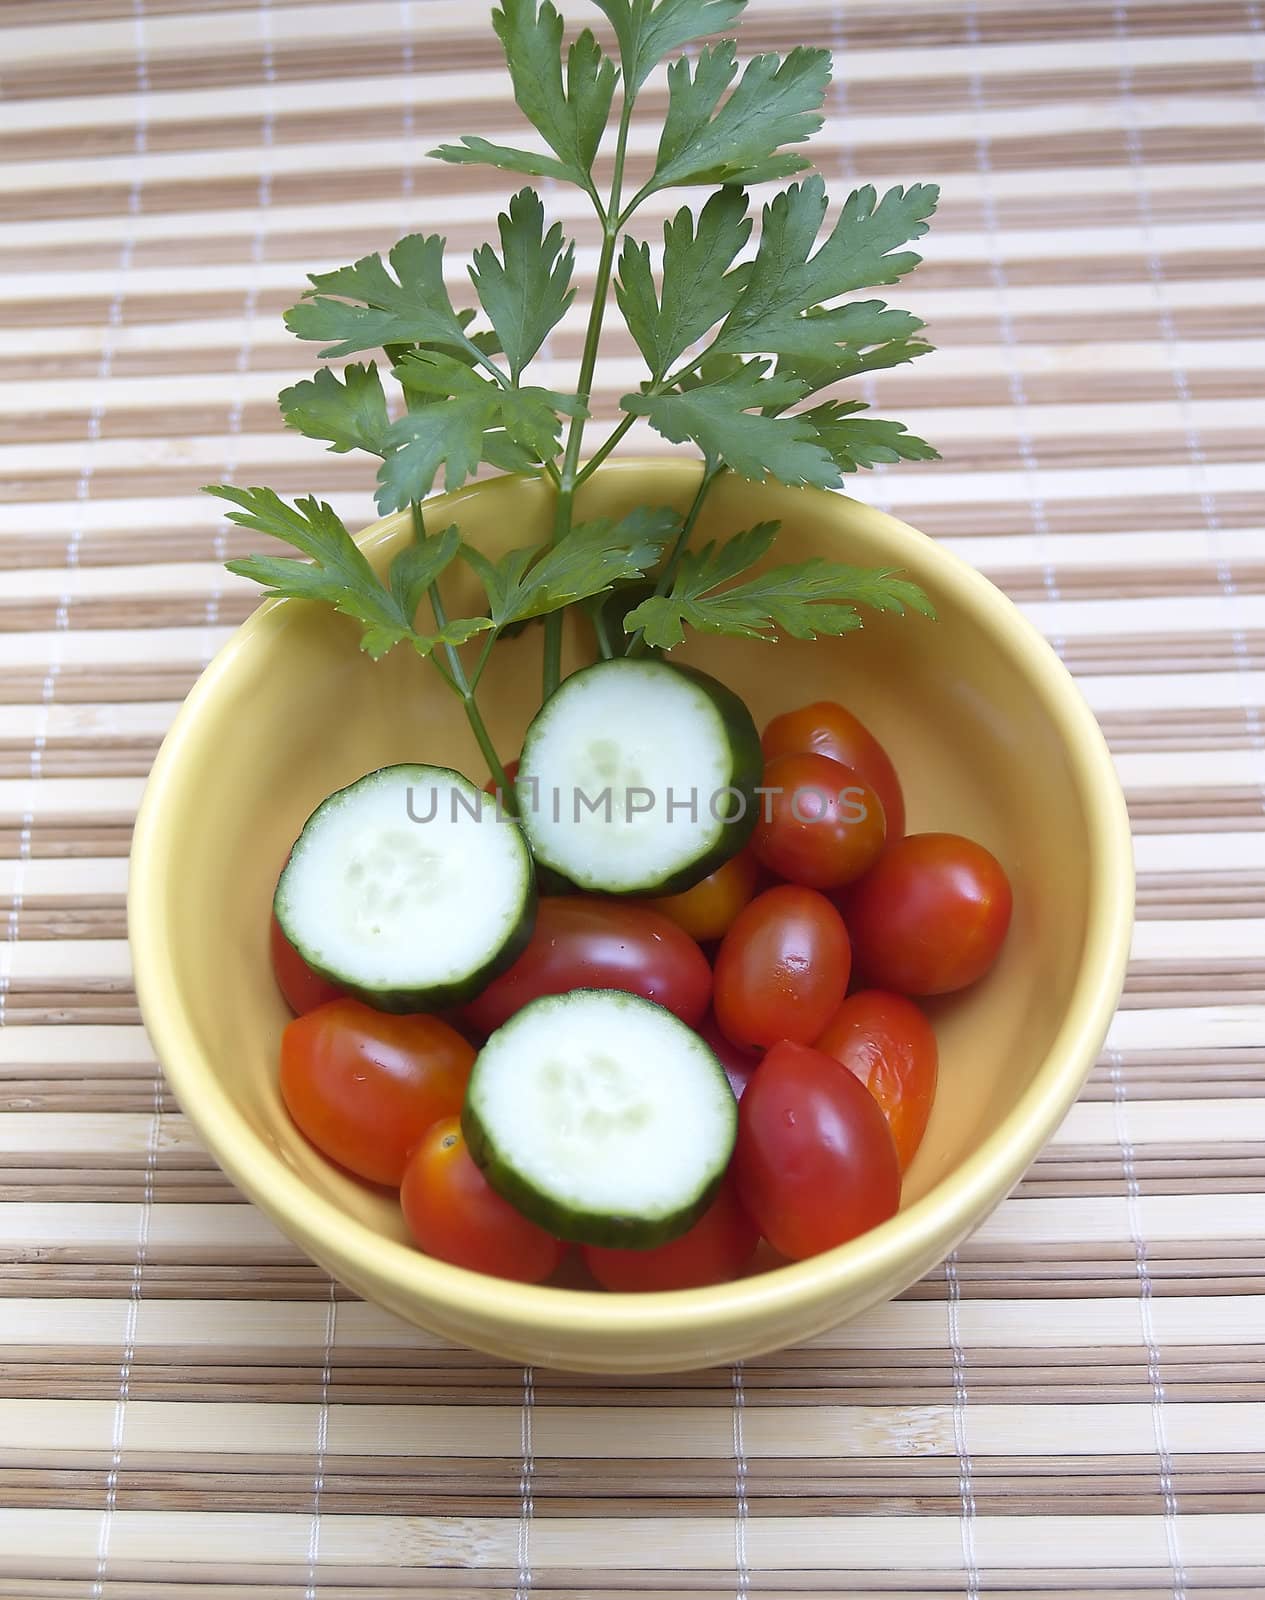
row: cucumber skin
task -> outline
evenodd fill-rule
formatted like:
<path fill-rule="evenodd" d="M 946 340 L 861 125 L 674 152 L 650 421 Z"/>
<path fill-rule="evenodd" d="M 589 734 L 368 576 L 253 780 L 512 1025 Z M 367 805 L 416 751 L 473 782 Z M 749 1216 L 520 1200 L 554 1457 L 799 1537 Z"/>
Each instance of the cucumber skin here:
<path fill-rule="evenodd" d="M 756 790 L 763 776 L 764 760 L 759 732 L 746 704 L 733 690 L 702 670 L 680 663 L 659 661 L 655 663 L 686 677 L 709 697 L 720 714 L 733 759 L 731 786 L 746 796 L 746 811 L 742 820 L 723 826 L 716 846 L 685 867 L 657 882 L 628 888 L 613 888 L 593 882 L 574 884 L 575 892 L 601 894 L 624 898 L 660 897 L 684 892 L 710 876 L 747 845 L 756 827 L 759 809 Z M 539 869 L 564 878 L 563 870 L 542 855 L 537 856 L 529 831 L 524 829 Z M 525 752 L 532 732 L 530 726 L 522 744 Z"/>
<path fill-rule="evenodd" d="M 564 1242 L 625 1249 L 650 1249 L 672 1242 L 688 1231 L 710 1206 L 725 1176 L 724 1167 L 707 1184 L 694 1201 L 669 1217 L 652 1220 L 581 1211 L 551 1200 L 523 1180 L 517 1170 L 497 1157 L 476 1112 L 467 1098 L 461 1116 L 462 1132 L 471 1156 L 493 1190 L 527 1218 Z"/>
<path fill-rule="evenodd" d="M 467 1003 L 510 967 L 526 949 L 534 930 L 538 897 L 534 860 L 524 835 L 523 841 L 528 877 L 521 918 L 503 947 L 489 962 L 465 978 L 451 983 L 418 988 L 373 988 L 350 983 L 345 975 L 309 957 L 302 943 L 295 938 L 281 908 L 282 888 L 290 863 L 288 858 L 273 897 L 273 912 L 285 936 L 312 971 L 342 988 L 347 995 L 376 1010 L 394 1014 L 432 1013 Z M 333 793 L 317 806 L 305 823 L 292 850 L 297 847 L 311 822 L 329 800 L 392 768 L 379 768 Z M 424 769 L 470 784 L 470 779 L 450 768 L 428 767 Z M 424 764 L 402 763 L 419 767 Z"/>
<path fill-rule="evenodd" d="M 652 1219 L 585 1211 L 557 1202 L 528 1183 L 518 1170 L 499 1156 L 468 1091 L 459 1120 L 469 1153 L 493 1190 L 526 1217 L 563 1242 L 626 1249 L 650 1249 L 672 1242 L 688 1231 L 711 1205 L 726 1175 L 737 1133 L 738 1103 L 734 1099 L 730 1155 L 692 1201 L 667 1217 Z M 570 993 L 609 995 L 609 991 L 576 990 Z M 717 1059 L 717 1071 L 724 1073 Z M 515 1018 L 502 1026 L 512 1026 Z"/>
<path fill-rule="evenodd" d="M 580 894 L 585 892 L 560 873 L 540 862 L 536 862 L 533 855 L 537 893 L 542 896 L 555 897 Z"/>
<path fill-rule="evenodd" d="M 396 989 L 368 988 L 350 983 L 342 976 L 313 962 L 307 962 L 311 969 L 343 988 L 348 995 L 379 1011 L 396 1014 L 434 1013 L 462 1005 L 473 999 L 496 978 L 514 964 L 530 942 L 536 918 L 537 894 L 534 882 L 530 886 L 519 923 L 508 941 L 491 961 L 464 979 L 448 984 L 413 989 L 405 988 Z"/>
<path fill-rule="evenodd" d="M 670 663 L 673 669 L 691 680 L 710 697 L 720 713 L 733 754 L 734 765 L 731 786 L 746 796 L 746 812 L 741 821 L 730 823 L 723 830 L 717 847 L 698 862 L 669 877 L 654 893 L 668 895 L 685 891 L 708 877 L 736 855 L 749 843 L 759 819 L 757 789 L 763 778 L 764 758 L 759 731 L 745 702 L 725 684 L 699 669 L 684 664 Z"/>

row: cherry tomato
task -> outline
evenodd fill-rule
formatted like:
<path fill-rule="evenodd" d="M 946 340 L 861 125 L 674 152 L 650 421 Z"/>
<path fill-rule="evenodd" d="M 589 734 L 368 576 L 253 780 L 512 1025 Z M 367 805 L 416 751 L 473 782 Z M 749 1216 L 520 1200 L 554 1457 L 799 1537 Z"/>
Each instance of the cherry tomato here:
<path fill-rule="evenodd" d="M 708 1210 L 683 1236 L 663 1246 L 641 1250 L 582 1246 L 582 1256 L 593 1277 L 606 1289 L 617 1292 L 644 1292 L 695 1288 L 733 1280 L 749 1265 L 759 1241 L 759 1232 L 741 1205 L 731 1180 L 726 1178 Z"/>
<path fill-rule="evenodd" d="M 468 1152 L 457 1116 L 436 1122 L 423 1137 L 404 1172 L 400 1199 L 406 1223 L 416 1243 L 429 1255 L 461 1267 L 525 1283 L 542 1283 L 558 1266 L 565 1246 L 519 1212 L 491 1188 Z"/>
<path fill-rule="evenodd" d="M 344 991 L 337 985 L 313 971 L 286 938 L 274 914 L 270 920 L 270 952 L 275 979 L 287 1004 L 296 1015 L 301 1015 L 343 995 Z"/>
<path fill-rule="evenodd" d="M 744 905 L 748 903 L 754 894 L 760 866 L 750 851 L 744 849 L 693 888 L 676 895 L 657 898 L 647 902 L 651 908 L 667 916 L 695 940 L 702 942 L 720 939 Z"/>
<path fill-rule="evenodd" d="M 908 1167 L 924 1135 L 935 1094 L 938 1074 L 938 1050 L 935 1034 L 928 1020 L 914 1003 L 901 995 L 878 990 L 861 990 L 847 998 L 814 1047 L 842 1063 L 871 1091 L 887 1119 L 895 1142 L 902 1172 Z"/>
<path fill-rule="evenodd" d="M 410 1152 L 434 1121 L 460 1112 L 475 1052 L 470 1043 L 440 1018 L 424 1015 L 392 1015 L 379 1012 L 349 998 L 338 998 L 288 1024 L 282 1038 L 280 1088 L 289 1113 L 305 1136 L 332 1160 L 373 1183 L 395 1186 L 401 1181 Z"/>
<path fill-rule="evenodd" d="M 782 1041 L 766 1054 L 740 1103 L 738 1135 L 733 1168 L 741 1200 L 766 1239 L 783 1255 L 797 1261 L 840 1245 L 891 1217 L 899 1207 L 901 1181 L 896 1149 L 886 1120 L 874 1097 L 830 1056 L 802 1045 Z"/>
<path fill-rule="evenodd" d="M 995 961 L 1009 927 L 1013 896 L 1003 867 L 983 846 L 960 836 L 942 833 L 911 834 L 885 851 L 871 871 L 847 891 L 841 902 L 854 944 L 857 962 L 870 985 L 910 995 L 932 995 L 958 990 L 980 979 Z"/>
<path fill-rule="evenodd" d="M 878 857 L 885 843 L 886 825 L 881 804 L 873 789 L 851 770 L 828 757 L 810 752 L 777 757 L 767 762 L 763 776 L 764 802 L 751 845 L 761 864 L 788 881 L 817 889 L 837 889 L 863 875 Z"/>
<path fill-rule="evenodd" d="M 766 890 L 741 911 L 726 935 L 715 961 L 715 1017 L 723 1033 L 736 1045 L 766 1047 L 786 1038 L 807 1044 L 816 1039 L 845 998 L 851 961 L 847 930 L 836 909 L 824 895 L 807 888 L 785 885 Z"/>
<path fill-rule="evenodd" d="M 696 1030 L 717 1057 L 724 1071 L 736 1098 L 741 1097 L 760 1059 L 759 1053 L 747 1050 L 731 1042 L 721 1030 L 713 1012 L 709 1011 Z"/>
<path fill-rule="evenodd" d="M 765 727 L 762 742 L 766 760 L 793 753 L 813 752 L 824 755 L 852 769 L 878 795 L 885 817 L 888 843 L 904 836 L 905 810 L 901 786 L 893 764 L 880 743 L 854 715 L 839 704 L 822 700 L 776 717 Z"/>
<path fill-rule="evenodd" d="M 464 1009 L 464 1018 L 476 1029 L 489 1034 L 533 999 L 579 988 L 624 990 L 658 1002 L 691 1026 L 697 1026 L 707 1008 L 711 992 L 711 969 L 699 946 L 673 922 L 655 910 L 624 901 L 574 896 L 540 899 L 533 937 L 519 959 Z"/>

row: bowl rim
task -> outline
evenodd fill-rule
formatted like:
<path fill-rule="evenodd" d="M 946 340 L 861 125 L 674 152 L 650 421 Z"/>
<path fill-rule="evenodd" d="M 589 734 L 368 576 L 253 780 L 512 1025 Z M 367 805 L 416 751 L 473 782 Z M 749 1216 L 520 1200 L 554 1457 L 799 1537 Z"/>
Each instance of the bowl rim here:
<path fill-rule="evenodd" d="M 224 1171 L 293 1241 L 319 1237 L 322 1263 L 338 1276 L 341 1262 L 361 1262 L 389 1300 L 435 1304 L 448 1322 L 505 1327 L 519 1337 L 625 1341 L 660 1332 L 669 1320 L 675 1337 L 712 1331 L 738 1317 L 792 1319 L 798 1306 L 817 1309 L 845 1297 L 850 1285 L 899 1279 L 907 1264 L 949 1251 L 1000 1198 L 1011 1191 L 1073 1104 L 1106 1037 L 1121 991 L 1131 943 L 1134 885 L 1132 841 L 1126 805 L 1104 736 L 1074 680 L 1050 644 L 995 585 L 939 542 L 876 507 L 825 490 L 797 491 L 847 502 L 850 511 L 918 544 L 935 586 L 996 633 L 1007 652 L 1021 659 L 1060 734 L 1086 821 L 1090 891 L 1081 961 L 1066 1015 L 1035 1077 L 999 1126 L 919 1200 L 866 1234 L 821 1255 L 719 1286 L 636 1295 L 518 1284 L 450 1265 L 382 1235 L 312 1189 L 252 1125 L 222 1087 L 179 1002 L 166 931 L 162 862 L 171 850 L 168 797 L 186 749 L 196 738 L 200 711 L 247 656 L 285 624 L 291 599 L 265 600 L 219 649 L 179 709 L 151 769 L 135 822 L 128 883 L 128 933 L 138 1005 L 159 1063 L 183 1111 Z M 659 493 L 687 494 L 702 468 L 694 461 L 634 457 L 603 465 L 602 478 L 654 475 Z M 482 480 L 441 498 L 447 508 L 473 495 L 519 494 L 533 481 L 504 477 Z M 369 550 L 392 535 L 402 514 L 396 513 L 365 528 L 356 541 Z"/>

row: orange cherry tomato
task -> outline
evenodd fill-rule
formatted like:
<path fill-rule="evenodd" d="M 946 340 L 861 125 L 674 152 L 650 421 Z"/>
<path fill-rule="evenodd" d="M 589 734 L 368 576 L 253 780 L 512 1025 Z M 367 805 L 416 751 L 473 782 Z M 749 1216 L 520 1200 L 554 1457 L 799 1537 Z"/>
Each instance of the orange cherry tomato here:
<path fill-rule="evenodd" d="M 288 1112 L 305 1136 L 330 1159 L 371 1182 L 395 1187 L 401 1181 L 410 1152 L 435 1121 L 459 1113 L 476 1052 L 450 1025 L 433 1016 L 384 1014 L 349 998 L 336 999 L 290 1022 L 282 1036 L 280 1086 Z"/>
<path fill-rule="evenodd" d="M 739 1104 L 739 1128 L 733 1168 L 741 1201 L 766 1239 L 783 1255 L 797 1261 L 840 1245 L 891 1217 L 899 1207 L 901 1180 L 896 1150 L 887 1122 L 875 1100 L 852 1074 L 819 1050 L 784 1041 L 768 1051 Z"/>
<path fill-rule="evenodd" d="M 784 884 L 766 891 L 742 909 L 722 942 L 715 964 L 714 1011 L 719 1027 L 733 1043 L 743 1047 L 767 1047 L 785 1038 L 807 1044 L 816 1039 L 845 997 L 850 969 L 850 949 L 846 928 L 833 903 L 815 890 Z"/>
<path fill-rule="evenodd" d="M 913 1002 L 901 995 L 878 990 L 860 990 L 846 999 L 814 1047 L 837 1060 L 865 1084 L 888 1119 L 903 1173 L 922 1142 L 936 1091 L 938 1071 L 938 1044 L 930 1022 Z"/>
<path fill-rule="evenodd" d="M 679 894 L 653 899 L 647 902 L 650 907 L 668 917 L 695 940 L 705 942 L 720 939 L 754 894 L 760 866 L 750 850 L 743 850 L 695 886 Z"/>
<path fill-rule="evenodd" d="M 343 995 L 344 991 L 337 985 L 312 970 L 286 938 L 274 914 L 270 919 L 270 953 L 275 978 L 287 1005 L 297 1015 L 301 1015 Z"/>
<path fill-rule="evenodd" d="M 820 701 L 775 717 L 764 730 L 762 744 L 767 761 L 786 754 L 816 752 L 849 767 L 877 794 L 885 816 L 887 842 L 901 838 L 905 831 L 905 806 L 900 782 L 891 760 L 880 743 L 854 715 L 836 702 Z"/>
<path fill-rule="evenodd" d="M 665 1245 L 642 1250 L 582 1246 L 582 1256 L 593 1277 L 606 1289 L 617 1292 L 640 1292 L 689 1289 L 730 1281 L 739 1276 L 750 1263 L 759 1241 L 759 1232 L 741 1205 L 731 1180 L 726 1178 L 708 1210 L 684 1235 Z"/>
<path fill-rule="evenodd" d="M 979 980 L 994 963 L 1009 927 L 1013 895 L 1003 867 L 983 846 L 960 836 L 942 833 L 910 834 L 885 851 L 870 871 L 839 899 L 853 942 L 857 963 L 869 985 L 916 996 L 953 992 Z"/>
<path fill-rule="evenodd" d="M 766 763 L 763 779 L 764 803 L 751 845 L 760 862 L 783 879 L 815 889 L 837 889 L 861 876 L 881 854 L 887 832 L 882 806 L 873 789 L 851 770 L 823 754 L 802 753 L 779 756 Z"/>
<path fill-rule="evenodd" d="M 401 1184 L 401 1205 L 410 1233 L 423 1252 L 452 1264 L 494 1276 L 526 1283 L 541 1283 L 555 1271 L 563 1255 L 564 1244 L 526 1218 L 491 1188 L 468 1152 L 457 1115 L 433 1124 L 413 1153 Z"/>

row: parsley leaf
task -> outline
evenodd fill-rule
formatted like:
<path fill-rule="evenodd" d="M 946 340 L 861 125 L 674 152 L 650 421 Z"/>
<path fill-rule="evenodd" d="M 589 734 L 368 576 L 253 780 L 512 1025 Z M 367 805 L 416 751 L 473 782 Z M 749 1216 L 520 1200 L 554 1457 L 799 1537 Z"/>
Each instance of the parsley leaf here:
<path fill-rule="evenodd" d="M 430 153 L 437 158 L 456 163 L 477 161 L 535 175 L 548 175 L 592 190 L 591 170 L 609 114 L 618 72 L 588 29 L 581 33 L 567 51 L 564 82 L 562 51 L 564 21 L 551 0 L 502 0 L 501 8 L 492 10 L 492 22 L 504 49 L 516 102 L 555 153 L 556 160 L 466 136 L 459 145 L 442 145 Z"/>
<path fill-rule="evenodd" d="M 771 476 L 790 486 L 809 484 L 832 488 L 841 482 L 839 470 L 819 441 L 814 426 L 797 417 L 761 415 L 762 408 L 784 406 L 803 396 L 805 386 L 791 378 L 766 377 L 767 363 L 753 361 L 709 384 L 660 394 L 644 393 L 625 395 L 620 404 L 626 411 L 646 417 L 655 430 L 675 443 L 695 442 L 709 462 L 723 461 L 742 476 L 757 482 Z"/>
<path fill-rule="evenodd" d="M 777 374 L 800 378 L 814 392 L 836 382 L 867 372 L 900 365 L 932 351 L 933 346 L 915 337 L 925 326 L 920 319 L 906 312 L 890 308 L 879 300 L 852 302 L 832 313 L 831 327 L 835 337 L 835 345 L 816 343 L 817 347 L 779 356 Z M 804 319 L 810 330 L 817 323 L 817 313 L 811 310 Z"/>
<path fill-rule="evenodd" d="M 697 38 L 726 29 L 739 18 L 745 8 L 746 0 L 657 0 L 594 0 L 614 28 L 619 44 L 626 91 L 635 94 L 658 62 L 674 49 Z"/>
<path fill-rule="evenodd" d="M 524 471 L 557 452 L 561 427 L 560 414 L 573 415 L 581 408 L 578 398 L 535 387 L 511 387 L 488 380 L 455 357 L 439 351 L 410 351 L 393 371 L 407 393 L 410 409 L 389 427 L 386 437 L 388 450 L 378 475 L 377 505 L 384 514 L 427 496 L 443 468 L 446 489 L 459 487 L 484 460 L 510 471 Z"/>
<path fill-rule="evenodd" d="M 719 353 L 811 354 L 849 336 L 851 306 L 822 310 L 823 303 L 865 286 L 893 282 L 921 260 L 911 251 L 894 253 L 898 246 L 925 233 L 939 193 L 934 184 L 892 189 L 879 201 L 872 186 L 850 194 L 834 229 L 814 255 L 813 250 L 826 214 L 826 194 L 822 178 L 815 176 L 777 196 L 764 210 L 761 240 L 733 308 L 723 323 L 713 347 Z"/>
<path fill-rule="evenodd" d="M 454 347 L 441 341 L 430 341 L 417 344 L 407 343 L 390 343 L 383 346 L 388 359 L 394 366 L 415 349 L 437 350 L 450 354 L 468 365 L 477 365 L 479 353 L 490 357 L 500 353 L 500 343 L 494 331 L 490 329 L 469 334 L 469 330 L 477 315 L 474 309 L 467 308 L 457 312 L 457 320 L 468 336 L 468 344 L 460 347 Z"/>
<path fill-rule="evenodd" d="M 341 454 L 358 448 L 382 457 L 386 452 L 385 435 L 390 422 L 377 366 L 371 363 L 365 365 L 351 364 L 345 368 L 341 379 L 329 368 L 319 369 L 312 380 L 304 380 L 280 392 L 279 405 L 286 424 L 310 438 L 330 441 L 331 451 Z"/>
<path fill-rule="evenodd" d="M 939 453 L 923 439 L 908 432 L 904 424 L 894 421 L 854 415 L 865 408 L 864 402 L 834 402 L 820 405 L 800 414 L 802 420 L 813 428 L 818 441 L 844 474 L 882 463 L 892 463 L 902 459 L 913 460 L 939 460 Z"/>
<path fill-rule="evenodd" d="M 374 254 L 331 272 L 308 275 L 313 286 L 307 297 L 285 314 L 286 324 L 299 338 L 332 342 L 319 353 L 324 357 L 339 357 L 392 344 L 435 344 L 469 352 L 481 360 L 483 351 L 467 336 L 463 319 L 453 308 L 443 278 L 444 239 L 437 235 L 410 235 L 396 243 L 387 257 L 396 275 L 393 279 L 380 255 Z"/>
<path fill-rule="evenodd" d="M 512 382 L 517 383 L 521 373 L 573 302 L 575 291 L 570 287 L 574 261 L 574 244 L 564 244 L 561 224 L 554 224 L 546 234 L 544 208 L 538 195 L 526 188 L 510 199 L 509 210 L 498 218 L 504 260 L 487 244 L 475 251 L 470 276 L 509 363 Z"/>
<path fill-rule="evenodd" d="M 330 506 L 311 497 L 297 499 L 291 508 L 269 489 L 217 485 L 205 491 L 242 508 L 227 515 L 235 524 L 278 537 L 310 560 L 253 555 L 226 563 L 230 571 L 263 584 L 269 597 L 284 596 L 325 602 L 364 625 L 361 647 L 376 660 L 406 640 L 423 656 L 441 644 L 459 644 L 491 625 L 487 618 L 455 619 L 434 635 L 417 633 L 413 620 L 423 594 L 457 555 L 461 539 L 455 526 L 426 539 L 417 539 L 394 557 L 385 586 Z"/>
<path fill-rule="evenodd" d="M 460 552 L 482 581 L 488 595 L 493 626 L 500 628 L 554 611 L 607 590 L 618 581 L 638 577 L 657 562 L 665 545 L 680 527 L 679 517 L 671 510 L 640 507 L 618 522 L 600 519 L 577 525 L 553 546 L 513 548 L 496 562 L 465 544 Z"/>
<path fill-rule="evenodd" d="M 757 182 L 790 175 L 810 165 L 805 158 L 791 154 L 777 155 L 782 145 L 807 141 L 823 124 L 821 109 L 831 76 L 831 54 L 825 50 L 797 46 L 784 58 L 769 54 L 750 59 L 733 93 L 716 109 L 738 70 L 734 42 L 726 41 L 702 51 L 692 69 L 688 57 L 676 61 L 668 68 L 669 108 L 658 150 L 656 167 L 642 194 L 676 184 Z"/>
<path fill-rule="evenodd" d="M 414 620 L 427 591 L 456 556 L 460 547 L 460 532 L 456 525 L 450 525 L 441 532 L 425 537 L 416 537 L 395 555 L 388 571 L 388 588 L 404 616 Z M 471 628 L 471 633 L 483 630 Z"/>
<path fill-rule="evenodd" d="M 895 186 L 880 198 L 871 184 L 852 192 L 844 203 L 834 230 L 810 265 L 814 274 L 836 285 L 825 292 L 834 296 L 864 287 L 893 283 L 918 265 L 922 258 L 912 251 L 894 254 L 898 246 L 926 235 L 939 199 L 938 184 L 918 184 L 907 187 Z"/>
<path fill-rule="evenodd" d="M 661 378 L 684 352 L 723 318 L 732 307 L 737 291 L 736 275 L 729 270 L 750 236 L 752 223 L 747 214 L 747 198 L 741 191 L 725 188 L 710 197 L 696 220 L 687 206 L 665 223 L 661 300 L 657 294 L 648 246 L 626 238 L 616 281 L 616 299 L 632 335 L 655 378 Z"/>
<path fill-rule="evenodd" d="M 701 631 L 769 641 L 779 630 L 799 639 L 841 634 L 863 626 L 857 605 L 902 614 L 908 608 L 929 616 L 934 614 L 925 594 L 915 585 L 892 571 L 851 567 L 821 559 L 771 568 L 738 584 L 731 582 L 766 556 L 779 530 L 778 523 L 762 523 L 719 545 L 715 541 L 684 555 L 669 595 L 649 598 L 627 615 L 623 624 L 630 634 L 642 629 L 648 646 L 669 650 L 684 641 L 686 625 Z"/>
<path fill-rule="evenodd" d="M 459 143 L 442 145 L 428 152 L 431 157 L 452 164 L 484 165 L 530 176 L 547 176 L 563 182 L 576 182 L 576 173 L 554 157 L 541 153 L 498 144 L 476 136 L 463 135 Z"/>

